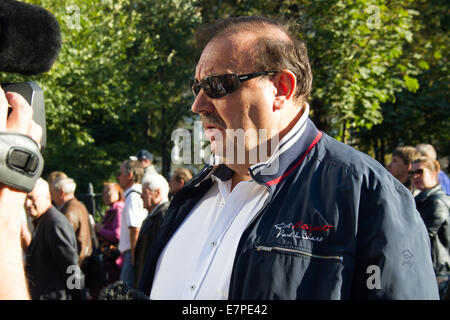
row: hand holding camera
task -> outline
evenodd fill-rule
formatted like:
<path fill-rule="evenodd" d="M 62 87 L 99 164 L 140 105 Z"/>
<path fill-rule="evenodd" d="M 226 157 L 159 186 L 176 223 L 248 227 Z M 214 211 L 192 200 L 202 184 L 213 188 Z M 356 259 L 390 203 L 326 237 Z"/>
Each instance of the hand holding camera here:
<path fill-rule="evenodd" d="M 4 92 L 0 86 L 0 131 L 16 132 L 27 135 L 40 145 L 40 140 L 42 136 L 42 129 L 33 119 L 33 110 L 26 100 L 19 94 L 14 92 Z"/>

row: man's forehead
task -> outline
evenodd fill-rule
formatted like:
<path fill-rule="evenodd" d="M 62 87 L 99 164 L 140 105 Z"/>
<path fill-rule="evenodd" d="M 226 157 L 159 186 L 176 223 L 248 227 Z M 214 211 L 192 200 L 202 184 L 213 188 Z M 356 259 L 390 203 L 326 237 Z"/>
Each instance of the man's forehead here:
<path fill-rule="evenodd" d="M 220 35 L 214 38 L 208 43 L 203 51 L 196 68 L 196 76 L 204 77 L 210 75 L 219 74 L 225 71 L 242 72 L 254 72 L 254 67 L 255 63 L 252 54 L 257 41 L 263 38 L 273 37 L 278 38 L 283 38 L 290 41 L 288 36 L 281 30 L 271 26 L 258 30 L 244 30 L 237 32 Z"/>
<path fill-rule="evenodd" d="M 231 38 L 227 37 L 221 37 L 210 41 L 203 51 L 196 68 L 196 75 L 202 78 L 206 76 L 238 70 L 245 62 L 245 57 L 241 53 L 243 48 L 243 44 L 238 42 Z"/>

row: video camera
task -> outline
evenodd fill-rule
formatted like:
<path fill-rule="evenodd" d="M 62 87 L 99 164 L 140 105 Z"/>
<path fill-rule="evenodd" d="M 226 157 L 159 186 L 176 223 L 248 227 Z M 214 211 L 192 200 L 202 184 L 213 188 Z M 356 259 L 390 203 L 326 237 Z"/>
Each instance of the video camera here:
<path fill-rule="evenodd" d="M 49 11 L 37 6 L 14 0 L 0 0 L 0 72 L 17 73 L 24 75 L 36 75 L 48 71 L 58 56 L 61 46 L 61 41 L 59 25 L 56 19 Z M 26 135 L 16 133 L 0 132 L 0 182 L 20 190 L 28 192 L 32 190 L 36 181 L 42 173 L 44 161 L 37 143 Z M 1 87 L 5 92 L 10 91 L 18 93 L 23 96 L 33 109 L 33 120 L 43 129 L 41 144 L 42 149 L 46 146 L 46 129 L 44 93 L 36 82 L 26 82 L 24 83 L 1 83 Z"/>

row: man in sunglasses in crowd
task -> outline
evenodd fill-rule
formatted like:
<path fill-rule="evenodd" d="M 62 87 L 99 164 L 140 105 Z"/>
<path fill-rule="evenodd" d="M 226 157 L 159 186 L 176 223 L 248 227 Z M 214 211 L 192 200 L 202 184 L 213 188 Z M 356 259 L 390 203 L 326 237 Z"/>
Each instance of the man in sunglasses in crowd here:
<path fill-rule="evenodd" d="M 409 191 L 372 158 L 333 139 L 318 129 L 309 118 L 308 96 L 311 90 L 312 76 L 306 46 L 281 22 L 261 17 L 240 17 L 226 19 L 206 27 L 197 34 L 198 43 L 203 51 L 196 67 L 192 88 L 195 96 L 191 111 L 199 115 L 215 156 L 203 170 L 175 195 L 160 230 L 147 254 L 145 268 L 139 288 L 153 299 L 439 299 L 431 261 L 428 235 Z"/>
<path fill-rule="evenodd" d="M 419 158 L 420 154 L 414 147 L 410 146 L 397 146 L 392 153 L 391 160 L 386 169 L 396 178 L 407 188 L 414 194 L 414 187 L 412 183 L 412 178 L 409 173 L 412 167 L 412 163 L 415 159 Z"/>

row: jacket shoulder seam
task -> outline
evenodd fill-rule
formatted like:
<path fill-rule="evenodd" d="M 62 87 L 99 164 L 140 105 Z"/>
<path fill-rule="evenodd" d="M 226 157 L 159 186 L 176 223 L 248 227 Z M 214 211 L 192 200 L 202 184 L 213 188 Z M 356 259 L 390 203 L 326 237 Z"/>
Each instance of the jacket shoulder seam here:
<path fill-rule="evenodd" d="M 348 170 L 356 179 L 360 180 L 360 178 L 356 170 L 353 168 L 343 163 L 332 160 L 317 159 L 317 160 L 325 165 L 327 165 L 338 166 Z"/>

